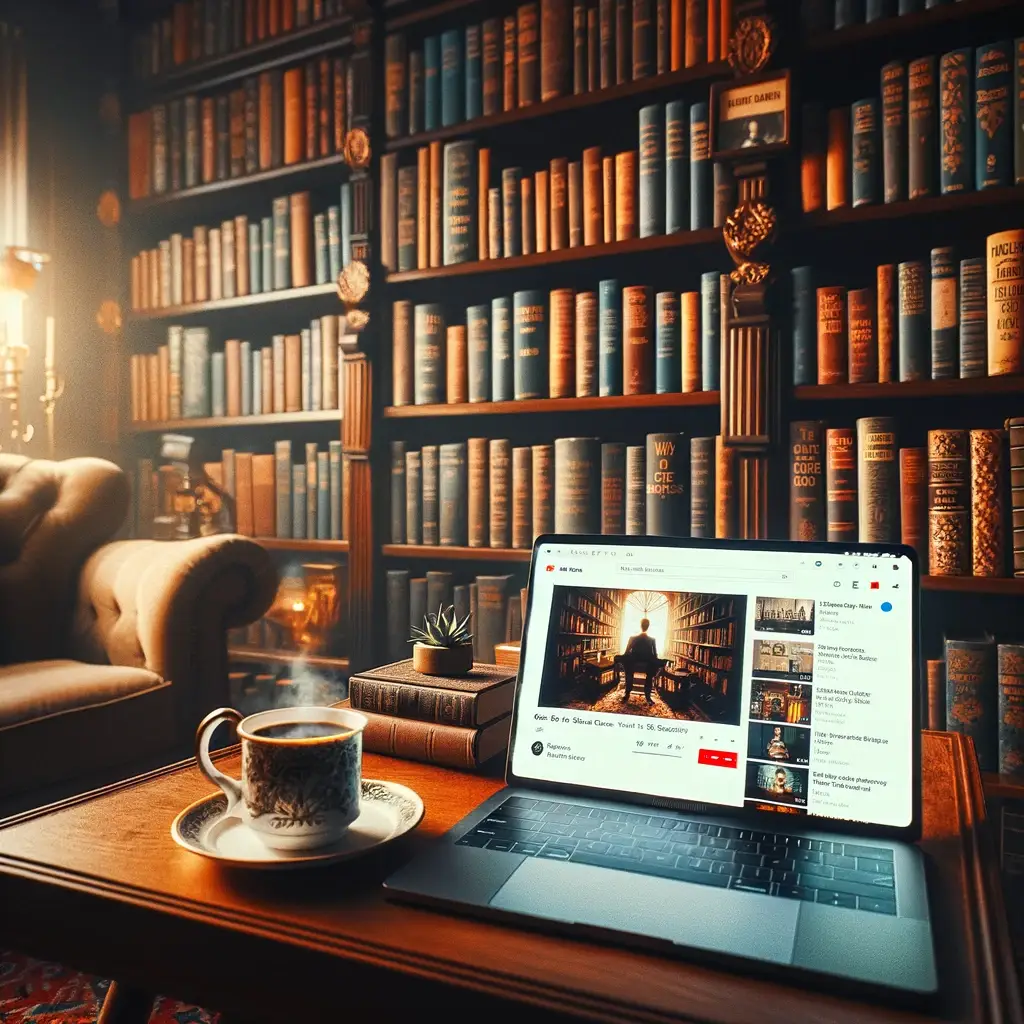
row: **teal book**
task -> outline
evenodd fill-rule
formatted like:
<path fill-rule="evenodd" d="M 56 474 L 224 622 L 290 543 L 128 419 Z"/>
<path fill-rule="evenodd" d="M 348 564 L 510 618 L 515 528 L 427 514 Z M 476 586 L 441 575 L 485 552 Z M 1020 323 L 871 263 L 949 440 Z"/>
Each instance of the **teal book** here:
<path fill-rule="evenodd" d="M 250 294 L 256 295 L 263 291 L 262 280 L 262 250 L 260 225 L 256 223 L 250 223 L 247 228 L 248 238 L 249 284 Z"/>
<path fill-rule="evenodd" d="M 241 416 L 252 415 L 252 358 L 251 343 L 247 341 L 241 341 L 239 347 L 240 375 L 241 396 L 240 407 Z"/>
<path fill-rule="evenodd" d="M 292 514 L 291 535 L 292 539 L 305 539 L 307 522 L 306 507 L 307 498 L 306 485 L 306 466 L 303 462 L 292 465 Z"/>
<path fill-rule="evenodd" d="M 943 194 L 970 191 L 973 185 L 974 161 L 973 157 L 974 133 L 971 129 L 972 110 L 971 103 L 973 86 L 972 49 L 967 47 L 943 54 L 939 64 L 940 84 L 940 189 Z"/>
<path fill-rule="evenodd" d="M 708 104 L 703 102 L 694 104 L 690 108 L 690 230 L 698 230 L 713 227 L 713 169 L 710 157 Z"/>
<path fill-rule="evenodd" d="M 225 355 L 221 352 L 216 352 L 210 356 L 211 403 L 211 416 L 216 417 L 224 417 L 226 413 Z"/>
<path fill-rule="evenodd" d="M 622 304 L 622 289 L 618 280 L 606 279 L 599 282 L 598 301 L 598 371 L 600 396 L 622 395 L 623 385 L 622 322 L 621 316 Z"/>
<path fill-rule="evenodd" d="M 445 357 L 446 324 L 442 305 L 436 303 L 418 304 L 414 307 L 414 364 L 413 368 L 414 384 L 414 404 L 418 405 L 443 403 L 445 399 L 446 382 L 445 377 L 446 368 Z"/>
<path fill-rule="evenodd" d="M 412 50 L 408 56 L 408 67 L 409 93 L 408 97 L 409 117 L 409 135 L 420 134 L 424 129 L 424 81 L 423 50 Z"/>
<path fill-rule="evenodd" d="M 206 417 L 211 415 L 210 384 L 209 331 L 205 328 L 187 328 L 184 332 L 183 348 L 182 399 L 182 417 L 187 418 Z"/>
<path fill-rule="evenodd" d="M 326 284 L 329 279 L 329 264 L 326 215 L 321 213 L 314 216 L 314 224 L 315 282 L 319 285 Z"/>
<path fill-rule="evenodd" d="M 441 127 L 441 46 L 440 39 L 437 35 L 427 37 L 424 41 L 424 130 L 428 132 L 434 131 Z"/>
<path fill-rule="evenodd" d="M 274 198 L 272 206 L 273 216 L 273 278 L 275 291 L 291 288 L 290 204 L 288 196 Z"/>
<path fill-rule="evenodd" d="M 665 106 L 665 230 L 668 234 L 689 230 L 688 188 L 689 160 L 689 107 L 684 101 L 672 101 Z"/>
<path fill-rule="evenodd" d="M 443 32 L 440 39 L 441 57 L 440 94 L 441 125 L 445 127 L 460 124 L 464 119 L 464 103 L 465 95 L 464 70 L 463 33 L 458 29 L 451 29 Z"/>
<path fill-rule="evenodd" d="M 482 45 L 480 25 L 470 25 L 465 28 L 465 120 L 472 120 L 482 115 Z"/>
<path fill-rule="evenodd" d="M 503 254 L 505 258 L 520 256 L 522 252 L 522 239 L 521 190 L 520 181 L 523 171 L 518 167 L 510 167 L 502 169 L 501 182 Z"/>
<path fill-rule="evenodd" d="M 342 448 L 340 440 L 331 440 L 329 444 L 330 516 L 330 539 L 335 540 L 342 539 Z"/>
<path fill-rule="evenodd" d="M 852 205 L 856 207 L 878 203 L 881 198 L 881 155 L 879 117 L 879 100 L 872 97 L 855 102 L 851 107 Z"/>
<path fill-rule="evenodd" d="M 707 391 L 720 390 L 720 282 L 721 276 L 719 272 L 708 272 L 701 275 L 701 344 L 702 390 Z"/>
<path fill-rule="evenodd" d="M 310 373 L 312 388 L 310 410 L 315 412 L 322 410 L 323 384 L 323 361 L 321 320 L 316 318 L 311 321 L 309 330 L 310 336 Z"/>
<path fill-rule="evenodd" d="M 443 222 L 442 226 L 443 262 L 444 266 L 473 261 L 478 258 L 477 191 L 478 172 L 475 141 L 470 140 L 447 143 L 444 147 L 443 164 Z"/>
<path fill-rule="evenodd" d="M 329 456 L 328 452 L 317 452 L 317 466 L 316 539 L 321 540 L 328 540 L 330 536 L 330 483 Z"/>
<path fill-rule="evenodd" d="M 507 295 L 493 299 L 491 305 L 491 367 L 492 401 L 508 401 L 514 399 L 514 385 L 512 345 L 512 303 Z"/>
<path fill-rule="evenodd" d="M 290 440 L 280 440 L 275 442 L 275 510 L 276 536 L 283 539 L 292 538 L 293 513 L 291 491 L 292 487 L 292 449 Z"/>
<path fill-rule="evenodd" d="M 300 331 L 301 410 L 310 411 L 312 407 L 312 397 L 313 383 L 312 372 L 311 333 L 309 328 L 305 328 Z"/>
<path fill-rule="evenodd" d="M 339 217 L 340 253 L 342 268 L 348 266 L 352 259 L 352 210 L 351 187 L 347 182 L 340 187 L 340 213 Z"/>
<path fill-rule="evenodd" d="M 491 307 L 485 304 L 468 307 L 466 311 L 467 339 L 468 399 L 470 403 L 491 402 L 491 324 L 490 319 Z"/>
<path fill-rule="evenodd" d="M 666 222 L 665 213 L 665 175 L 664 120 L 665 110 L 662 104 L 652 104 L 639 110 L 639 237 L 648 237 L 665 233 Z"/>
<path fill-rule="evenodd" d="M 328 253 L 329 269 L 329 278 L 330 282 L 336 282 L 343 266 L 341 259 L 341 238 L 340 207 L 336 205 L 330 205 L 327 211 Z"/>
<path fill-rule="evenodd" d="M 545 293 L 541 290 L 515 291 L 513 299 L 513 358 L 514 396 L 516 400 L 548 397 L 548 344 Z"/>
<path fill-rule="evenodd" d="M 317 533 L 318 495 L 319 491 L 318 476 L 318 454 L 316 442 L 307 442 L 306 447 L 305 484 L 305 512 L 304 537 L 311 540 L 316 538 Z"/>
<path fill-rule="evenodd" d="M 397 255 L 399 272 L 417 270 L 417 168 L 413 166 L 399 168 L 397 175 Z"/>
<path fill-rule="evenodd" d="M 262 286 L 261 291 L 265 293 L 274 290 L 274 243 L 273 222 L 271 217 L 263 217 L 260 224 L 261 266 L 260 282 Z"/>
<path fill-rule="evenodd" d="M 655 389 L 658 394 L 680 392 L 682 384 L 679 293 L 670 291 L 656 293 Z"/>
<path fill-rule="evenodd" d="M 975 185 L 978 190 L 1009 185 L 1013 180 L 1013 98 L 1011 94 L 1014 81 L 1014 45 L 1009 39 L 978 47 L 975 56 Z"/>

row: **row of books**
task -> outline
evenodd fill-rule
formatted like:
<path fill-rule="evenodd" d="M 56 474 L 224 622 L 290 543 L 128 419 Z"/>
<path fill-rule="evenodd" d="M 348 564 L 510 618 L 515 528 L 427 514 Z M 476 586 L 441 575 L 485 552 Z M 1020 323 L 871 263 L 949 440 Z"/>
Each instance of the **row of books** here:
<path fill-rule="evenodd" d="M 393 308 L 393 400 L 394 406 L 554 398 L 710 391 L 719 389 L 723 293 L 730 279 L 716 271 L 701 275 L 701 292 L 658 292 L 641 285 L 624 287 L 615 279 L 601 280 L 597 291 L 575 292 L 570 288 L 520 291 L 465 310 L 465 324 L 448 325 L 441 304 L 395 301 Z"/>
<path fill-rule="evenodd" d="M 801 0 L 801 18 L 806 32 L 813 34 L 836 30 L 863 23 L 872 23 L 894 17 L 901 17 L 944 5 L 952 0 Z M 956 0 L 969 5 L 973 0 Z"/>
<path fill-rule="evenodd" d="M 342 465 L 340 441 L 330 441 L 326 451 L 319 450 L 315 442 L 305 444 L 304 461 L 293 464 L 291 440 L 275 441 L 273 455 L 224 449 L 219 462 L 204 462 L 203 468 L 214 482 L 234 501 L 236 531 L 244 536 L 304 540 L 342 540 Z M 139 521 L 140 535 L 146 535 L 159 494 L 168 492 L 157 480 L 160 471 L 154 473 L 152 459 L 140 459 L 138 463 Z"/>
<path fill-rule="evenodd" d="M 176 232 L 153 248 L 137 253 L 131 260 L 131 309 L 138 311 L 150 311 L 336 281 L 341 269 L 351 260 L 352 234 L 365 231 L 366 225 L 353 221 L 352 191 L 347 183 L 341 185 L 339 203 L 311 217 L 309 191 L 273 199 L 271 215 L 251 223 L 245 214 L 223 221 L 219 227 L 196 226 L 189 237 Z"/>
<path fill-rule="evenodd" d="M 134 354 L 130 357 L 131 421 L 137 423 L 205 417 L 227 417 L 339 409 L 344 362 L 338 355 L 343 318 L 332 314 L 314 320 L 297 334 L 274 335 L 270 345 L 254 348 L 249 341 L 227 339 L 221 352 L 210 352 L 209 330 L 205 327 L 187 328 L 174 324 L 168 328 L 167 342 L 151 354 Z"/>
<path fill-rule="evenodd" d="M 732 537 L 735 514 L 732 453 L 715 437 L 686 438 L 682 433 L 648 434 L 644 444 L 634 446 L 591 438 L 557 438 L 553 444 L 514 447 L 509 439 L 470 438 L 466 441 L 408 449 L 404 441 L 391 441 L 391 541 L 400 544 L 530 549 L 536 536 L 547 533 L 623 534 L 661 536 Z"/>
<path fill-rule="evenodd" d="M 792 269 L 793 301 L 792 336 L 794 385 L 831 384 L 981 377 L 1024 373 L 1024 322 L 1020 310 L 1020 297 L 1024 290 L 1024 229 L 999 232 L 986 238 L 986 256 L 958 260 L 953 246 L 932 248 L 929 261 L 917 260 L 877 266 L 875 287 L 848 289 L 842 286 L 815 287 L 816 271 L 809 266 Z"/>
<path fill-rule="evenodd" d="M 881 96 L 869 97 L 825 112 L 819 103 L 804 104 L 802 197 L 804 212 L 967 192 L 1024 183 L 1024 42 L 1023 38 L 955 50 L 941 55 L 887 63 L 881 70 Z"/>
<path fill-rule="evenodd" d="M 732 0 L 603 0 L 591 8 L 579 0 L 542 0 L 519 5 L 513 13 L 424 38 L 420 47 L 411 48 L 404 34 L 390 34 L 385 41 L 386 96 L 385 128 L 388 138 L 399 138 L 577 94 L 726 58 L 732 31 Z"/>
<path fill-rule="evenodd" d="M 400 272 L 488 259 L 498 259 L 721 226 L 732 205 L 733 179 L 727 166 L 710 162 L 708 144 L 708 104 L 676 102 L 646 106 L 639 111 L 640 148 L 603 156 L 599 145 L 584 149 L 578 161 L 559 156 L 535 173 L 513 166 L 500 170 L 500 187 L 491 187 L 490 151 L 470 140 L 420 147 L 416 166 L 397 168 L 397 153 L 382 158 L 382 238 L 385 267 Z"/>
<path fill-rule="evenodd" d="M 981 771 L 994 772 L 1024 780 L 1024 644 L 999 642 L 992 635 L 977 639 L 945 639 L 943 660 L 928 660 L 927 667 L 929 717 L 928 726 L 933 729 L 960 732 L 972 738 Z"/>
<path fill-rule="evenodd" d="M 1024 418 L 1007 420 L 1006 429 L 929 429 L 926 447 L 898 447 L 896 419 L 882 416 L 858 419 L 855 427 L 828 428 L 823 421 L 795 421 L 790 424 L 790 539 L 808 541 L 905 543 L 917 549 L 930 575 L 1001 577 L 1024 574 L 1024 528 L 1017 527 L 1018 509 L 1024 510 L 1024 484 L 1017 479 L 1024 468 Z"/>
<path fill-rule="evenodd" d="M 346 97 L 351 95 L 346 61 L 340 56 L 327 54 L 286 70 L 273 69 L 244 79 L 241 85 L 226 92 L 206 95 L 190 94 L 130 115 L 128 122 L 128 170 L 129 198 L 136 199 L 172 193 L 216 181 L 233 179 L 284 166 L 297 165 L 343 152 L 346 125 L 351 123 L 351 111 L 346 108 Z"/>
<path fill-rule="evenodd" d="M 344 11 L 340 0 L 176 0 L 168 15 L 150 22 L 145 29 L 134 34 L 131 43 L 133 73 L 136 78 L 146 79 L 165 74 L 175 69 L 237 52 L 270 38 L 274 38 L 339 15 Z"/>

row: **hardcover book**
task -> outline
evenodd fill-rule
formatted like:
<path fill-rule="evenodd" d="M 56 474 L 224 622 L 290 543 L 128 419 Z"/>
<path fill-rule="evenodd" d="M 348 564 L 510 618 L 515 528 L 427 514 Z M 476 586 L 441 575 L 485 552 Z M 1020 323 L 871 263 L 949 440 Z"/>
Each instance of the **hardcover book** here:
<path fill-rule="evenodd" d="M 988 375 L 1016 374 L 1024 371 L 1024 319 L 1021 308 L 1021 298 L 1024 293 L 1024 229 L 999 232 L 989 236 L 986 241 L 987 262 L 986 266 L 988 343 Z"/>
<path fill-rule="evenodd" d="M 968 735 L 973 741 L 981 771 L 996 771 L 998 766 L 998 668 L 996 644 L 990 637 L 983 640 L 945 640 L 946 680 L 946 730 Z"/>
<path fill-rule="evenodd" d="M 580 397 L 598 396 L 599 391 L 598 368 L 599 357 L 598 350 L 598 323 L 597 296 L 595 292 L 578 292 L 575 297 L 575 396 Z"/>
<path fill-rule="evenodd" d="M 1008 473 L 1005 451 L 1008 437 L 1003 430 L 972 429 L 969 436 L 970 450 L 970 479 L 971 567 L 973 576 L 996 577 L 1005 575 L 1007 562 L 1006 521 L 1008 490 Z"/>
<path fill-rule="evenodd" d="M 554 532 L 554 446 L 549 444 L 532 445 L 532 479 L 531 486 L 533 510 L 533 532 L 534 538 L 543 534 Z"/>
<path fill-rule="evenodd" d="M 689 192 L 688 176 L 689 172 L 689 109 L 684 101 L 676 100 L 665 105 L 665 232 L 670 234 L 690 229 L 688 204 Z"/>
<path fill-rule="evenodd" d="M 656 329 L 655 364 L 655 392 L 660 394 L 680 392 L 681 386 L 681 353 L 678 292 L 665 291 L 657 293 L 655 301 Z"/>
<path fill-rule="evenodd" d="M 793 386 L 817 384 L 817 293 L 814 283 L 814 272 L 811 266 L 800 266 L 791 269 L 792 295 L 792 320 Z"/>
<path fill-rule="evenodd" d="M 626 464 L 625 477 L 626 485 L 625 520 L 625 534 L 643 536 L 646 531 L 646 487 L 645 446 L 638 445 L 626 447 Z"/>
<path fill-rule="evenodd" d="M 607 279 L 599 282 L 598 303 L 599 367 L 599 391 L 601 396 L 622 395 L 622 375 L 623 371 L 621 310 L 622 306 L 622 290 L 617 280 Z"/>
<path fill-rule="evenodd" d="M 929 306 L 926 265 L 921 261 L 911 261 L 899 264 L 898 273 L 899 332 L 898 336 L 899 354 L 899 380 L 904 381 L 924 380 L 930 377 Z"/>
<path fill-rule="evenodd" d="M 550 324 L 548 386 L 550 398 L 574 397 L 575 392 L 575 326 L 574 322 L 575 294 L 572 288 L 553 289 L 549 296 Z"/>
<path fill-rule="evenodd" d="M 881 182 L 881 164 L 879 121 L 879 101 L 873 97 L 855 102 L 852 107 L 852 206 L 857 207 L 876 203 L 880 200 Z"/>
<path fill-rule="evenodd" d="M 908 198 L 913 199 L 934 195 L 937 191 L 938 156 L 936 58 L 932 55 L 911 61 L 907 70 L 909 139 L 908 150 Z"/>
<path fill-rule="evenodd" d="M 513 296 L 514 398 L 519 399 L 548 397 L 547 371 L 548 367 L 548 341 L 544 293 L 538 290 L 516 291 Z"/>
<path fill-rule="evenodd" d="M 953 248 L 949 246 L 931 249 L 931 379 L 954 378 L 959 375 L 959 307 L 957 291 L 958 277 L 958 267 Z"/>
<path fill-rule="evenodd" d="M 509 505 L 512 486 L 511 475 L 511 442 L 507 439 L 491 439 L 489 450 L 489 501 L 490 521 L 489 532 L 490 548 L 509 548 L 511 544 L 511 522 Z"/>
<path fill-rule="evenodd" d="M 928 548 L 928 471 L 927 448 L 900 448 L 899 455 L 901 526 L 901 539 L 903 543 L 914 548 L 920 554 L 923 564 Z"/>
<path fill-rule="evenodd" d="M 852 289 L 848 294 L 848 362 L 850 383 L 877 382 L 879 378 L 878 369 L 878 350 L 875 327 L 877 302 L 874 288 Z"/>
<path fill-rule="evenodd" d="M 1014 180 L 1013 167 L 1013 142 L 1012 91 L 1014 75 L 1014 45 L 1009 39 L 979 47 L 975 55 L 975 185 L 978 190 L 1009 185 Z"/>
<path fill-rule="evenodd" d="M 640 109 L 639 117 L 639 237 L 647 237 L 665 233 L 665 198 L 664 105 L 653 104 Z"/>
<path fill-rule="evenodd" d="M 489 442 L 487 438 L 472 437 L 467 440 L 468 482 L 467 542 L 469 547 L 487 547 L 490 539 L 489 483 L 490 463 Z"/>
<path fill-rule="evenodd" d="M 645 501 L 646 517 L 646 535 L 651 536 L 688 536 L 689 507 L 687 494 L 688 474 L 688 448 L 685 435 L 677 433 L 647 434 L 645 459 L 646 473 Z"/>
<path fill-rule="evenodd" d="M 446 329 L 442 307 L 437 303 L 416 304 L 414 311 L 414 336 L 413 387 L 415 404 L 437 404 L 445 401 L 444 386 L 446 362 L 444 356 Z"/>
<path fill-rule="evenodd" d="M 421 518 L 422 541 L 423 545 L 437 545 L 439 541 L 439 450 L 437 445 L 424 445 L 421 451 L 421 471 L 422 493 Z"/>
<path fill-rule="evenodd" d="M 818 385 L 847 383 L 848 378 L 848 357 L 846 289 L 840 286 L 817 288 L 817 347 Z"/>
<path fill-rule="evenodd" d="M 558 438 L 554 445 L 554 487 L 555 533 L 598 533 L 600 529 L 600 470 L 601 460 L 600 441 L 596 438 Z"/>
<path fill-rule="evenodd" d="M 698 538 L 715 537 L 715 437 L 697 437 L 690 440 L 690 536 Z"/>
<path fill-rule="evenodd" d="M 512 498 L 511 521 L 511 546 L 516 549 L 530 549 L 533 541 L 533 517 L 531 488 L 532 482 L 532 449 L 528 446 L 519 446 L 512 449 Z"/>
<path fill-rule="evenodd" d="M 928 484 L 929 574 L 937 576 L 954 576 L 971 575 L 970 510 L 970 492 L 969 473 L 970 457 L 969 436 L 967 430 L 929 430 L 928 435 Z"/>
<path fill-rule="evenodd" d="M 605 535 L 620 535 L 625 533 L 625 501 L 626 445 L 620 442 L 606 442 L 601 445 L 601 533 Z"/>
<path fill-rule="evenodd" d="M 442 546 L 466 546 L 467 540 L 467 442 L 459 442 L 440 445 L 439 452 L 439 542 Z"/>
<path fill-rule="evenodd" d="M 856 440 L 854 430 L 845 428 L 829 428 L 825 431 L 826 539 L 830 542 L 856 541 L 858 536 L 857 505 L 857 471 Z M 791 515 L 796 511 L 791 505 Z M 798 489 L 794 481 L 794 490 Z"/>
<path fill-rule="evenodd" d="M 476 144 L 472 141 L 448 142 L 444 148 L 444 189 L 445 218 L 443 226 L 443 261 L 445 266 L 477 260 L 477 250 L 478 232 L 476 220 L 478 211 L 477 194 L 477 163 Z"/>
<path fill-rule="evenodd" d="M 1002 774 L 1017 779 L 1024 778 L 1024 644 L 999 644 L 997 650 L 997 680 L 998 686 L 997 705 L 998 727 L 997 737 L 998 771 Z"/>
<path fill-rule="evenodd" d="M 987 373 L 987 333 L 986 261 L 984 256 L 961 260 L 959 270 L 959 374 L 961 378 L 984 377 Z"/>
<path fill-rule="evenodd" d="M 515 395 L 514 387 L 512 329 L 512 302 L 508 296 L 493 298 L 491 306 L 492 401 L 508 401 L 513 399 Z"/>
<path fill-rule="evenodd" d="M 648 394 L 654 392 L 654 368 L 655 358 L 652 316 L 651 288 L 644 286 L 632 286 L 623 288 L 623 393 L 627 395 Z"/>
<path fill-rule="evenodd" d="M 795 421 L 790 423 L 790 539 L 798 541 L 823 541 L 826 536 L 825 476 L 823 458 L 825 424 L 821 421 Z"/>
<path fill-rule="evenodd" d="M 940 143 L 941 149 L 940 190 L 944 194 L 971 190 L 973 175 L 973 133 L 970 129 L 972 84 L 972 54 L 970 48 L 962 48 L 942 55 L 940 62 Z"/>
<path fill-rule="evenodd" d="M 857 419 L 858 485 L 858 520 L 859 540 L 863 543 L 897 543 L 900 533 L 897 511 L 898 479 L 896 433 L 896 421 L 893 417 L 881 416 Z"/>

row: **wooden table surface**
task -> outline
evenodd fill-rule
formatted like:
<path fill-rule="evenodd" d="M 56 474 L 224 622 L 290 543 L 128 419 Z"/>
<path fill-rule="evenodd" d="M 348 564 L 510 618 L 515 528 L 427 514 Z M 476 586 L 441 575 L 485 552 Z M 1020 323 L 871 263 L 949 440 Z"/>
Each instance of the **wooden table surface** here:
<path fill-rule="evenodd" d="M 506 1020 L 511 1003 L 537 1021 L 571 1018 L 615 1022 L 797 1022 L 908 1021 L 934 1018 L 818 993 L 712 966 L 419 909 L 386 901 L 379 883 L 387 874 L 502 785 L 500 781 L 367 754 L 363 775 L 391 779 L 416 789 L 426 802 L 426 817 L 418 830 L 377 857 L 346 865 L 289 873 L 230 871 L 181 849 L 170 839 L 169 826 L 179 809 L 212 789 L 190 761 L 0 823 L 0 944 L 247 1018 L 282 1021 L 407 1019 L 413 1014 L 497 1014 Z M 1020 1022 L 1021 1012 L 995 865 L 979 846 L 984 805 L 974 754 L 956 734 L 924 734 L 924 848 L 930 857 L 943 990 L 940 1019 Z M 238 771 L 233 749 L 219 758 L 228 770 Z"/>

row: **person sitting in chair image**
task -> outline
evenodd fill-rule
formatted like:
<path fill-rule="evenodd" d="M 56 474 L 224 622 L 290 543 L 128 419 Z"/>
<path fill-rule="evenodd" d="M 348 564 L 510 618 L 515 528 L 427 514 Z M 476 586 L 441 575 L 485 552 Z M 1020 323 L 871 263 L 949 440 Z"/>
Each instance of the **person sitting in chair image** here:
<path fill-rule="evenodd" d="M 634 671 L 638 668 L 643 668 L 645 672 L 644 692 L 648 704 L 654 704 L 651 693 L 653 679 L 660 667 L 657 650 L 656 641 L 647 633 L 651 622 L 646 616 L 640 620 L 641 633 L 631 636 L 622 657 L 625 674 L 625 694 L 622 700 L 629 701 L 634 679 Z"/>

